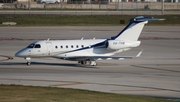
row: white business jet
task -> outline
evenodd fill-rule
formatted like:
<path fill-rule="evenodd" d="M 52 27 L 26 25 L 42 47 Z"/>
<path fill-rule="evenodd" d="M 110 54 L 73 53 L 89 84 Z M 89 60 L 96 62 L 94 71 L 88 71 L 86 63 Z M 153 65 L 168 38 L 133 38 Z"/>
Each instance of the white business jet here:
<path fill-rule="evenodd" d="M 132 56 L 112 56 L 120 52 L 126 51 L 132 49 L 130 48 L 136 47 L 140 45 L 141 41 L 137 41 L 143 28 L 146 23 L 151 20 L 164 20 L 151 17 L 147 17 L 139 16 L 138 17 L 130 19 L 130 21 L 128 25 L 117 35 L 110 38 L 104 39 L 83 39 L 83 38 L 79 40 L 46 40 L 38 41 L 34 42 L 25 48 L 19 51 L 14 55 L 17 57 L 21 57 L 26 59 L 27 61 L 27 65 L 31 65 L 31 58 L 51 57 L 65 60 L 76 61 L 81 64 L 84 65 L 89 65 L 96 66 L 97 64 L 96 60 L 106 60 L 113 59 L 117 60 L 126 59 L 130 59 L 135 58 Z M 141 50 L 140 52 L 134 57 L 139 57 L 142 52 Z"/>

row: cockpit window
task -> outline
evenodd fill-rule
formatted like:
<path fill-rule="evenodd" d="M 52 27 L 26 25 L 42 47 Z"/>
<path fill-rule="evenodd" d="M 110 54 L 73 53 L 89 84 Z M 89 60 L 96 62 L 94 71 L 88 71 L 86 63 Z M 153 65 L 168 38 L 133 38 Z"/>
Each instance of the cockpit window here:
<path fill-rule="evenodd" d="M 41 48 L 41 45 L 40 44 L 36 44 L 35 47 L 36 48 Z"/>
<path fill-rule="evenodd" d="M 35 44 L 31 44 L 26 48 L 33 48 Z"/>

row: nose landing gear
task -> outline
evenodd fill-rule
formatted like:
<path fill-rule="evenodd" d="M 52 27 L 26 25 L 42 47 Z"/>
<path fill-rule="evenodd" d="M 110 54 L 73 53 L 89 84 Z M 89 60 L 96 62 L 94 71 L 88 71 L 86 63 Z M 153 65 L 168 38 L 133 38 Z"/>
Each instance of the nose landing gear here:
<path fill-rule="evenodd" d="M 27 60 L 27 63 L 26 63 L 29 67 L 31 63 L 30 59 L 31 61 L 31 58 L 29 57 L 24 58 Z"/>
<path fill-rule="evenodd" d="M 27 65 L 30 66 L 31 62 L 27 62 Z"/>

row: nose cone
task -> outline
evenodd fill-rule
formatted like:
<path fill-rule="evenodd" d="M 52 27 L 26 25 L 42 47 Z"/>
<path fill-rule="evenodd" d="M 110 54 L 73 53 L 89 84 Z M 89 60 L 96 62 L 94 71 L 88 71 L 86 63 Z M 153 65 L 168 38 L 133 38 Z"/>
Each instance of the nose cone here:
<path fill-rule="evenodd" d="M 25 57 L 29 56 L 29 54 L 26 49 L 23 49 L 19 51 L 14 55 L 17 57 Z"/>
<path fill-rule="evenodd" d="M 20 57 L 21 55 L 21 51 L 18 51 L 15 55 L 16 57 Z"/>

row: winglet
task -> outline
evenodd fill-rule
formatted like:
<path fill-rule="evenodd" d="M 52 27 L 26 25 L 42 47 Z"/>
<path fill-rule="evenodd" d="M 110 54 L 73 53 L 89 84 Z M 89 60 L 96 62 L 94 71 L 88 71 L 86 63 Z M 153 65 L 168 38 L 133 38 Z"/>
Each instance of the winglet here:
<path fill-rule="evenodd" d="M 49 38 L 46 40 L 49 41 L 51 39 Z"/>
<path fill-rule="evenodd" d="M 136 56 L 136 57 L 140 57 L 141 53 L 142 55 L 143 50 L 143 48 Z"/>

